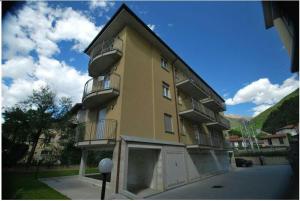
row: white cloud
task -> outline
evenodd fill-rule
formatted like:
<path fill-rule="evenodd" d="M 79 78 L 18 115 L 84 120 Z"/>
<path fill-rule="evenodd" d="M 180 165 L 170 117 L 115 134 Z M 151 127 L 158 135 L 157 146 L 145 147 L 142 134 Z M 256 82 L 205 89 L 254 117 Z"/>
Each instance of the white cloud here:
<path fill-rule="evenodd" d="M 109 11 L 110 8 L 114 6 L 115 2 L 114 1 L 102 0 L 91 0 L 90 2 L 89 0 L 89 5 L 90 9 L 95 10 L 93 9 L 100 8 L 105 11 L 107 11 L 105 12 Z"/>
<path fill-rule="evenodd" d="M 16 79 L 17 78 L 23 78 L 33 74 L 34 66 L 35 66 L 33 58 L 29 56 L 27 57 L 20 57 L 16 56 L 15 58 L 8 60 L 2 65 L 2 76 L 5 77 Z"/>
<path fill-rule="evenodd" d="M 157 25 L 152 24 L 147 24 L 148 28 L 149 27 L 153 32 L 156 26 Z"/>
<path fill-rule="evenodd" d="M 2 102 L 3 106 L 11 106 L 23 100 L 33 92 L 31 91 L 47 84 L 56 92 L 59 97 L 65 96 L 69 96 L 76 102 L 81 101 L 84 84 L 89 78 L 86 72 L 80 72 L 73 67 L 68 65 L 62 60 L 53 59 L 54 54 L 60 53 L 60 49 L 58 45 L 58 41 L 71 41 L 73 45 L 73 49 L 77 51 L 83 50 L 101 29 L 103 26 L 96 26 L 88 16 L 71 8 L 51 7 L 45 2 L 27 2 L 24 6 L 13 15 L 9 13 L 3 22 L 3 58 L 2 69 L 3 77 L 12 79 L 11 83 L 2 82 Z"/>
<path fill-rule="evenodd" d="M 71 8 L 67 8 L 69 9 L 64 10 L 61 17 L 56 23 L 55 27 L 53 27 L 53 32 L 50 32 L 50 38 L 56 41 L 65 40 L 74 40 L 76 44 L 72 47 L 77 50 L 81 51 L 86 47 L 102 28 L 103 26 L 96 27 L 94 23 L 90 21 L 87 17 L 77 11 L 75 11 Z M 80 31 L 78 31 L 79 29 L 80 27 Z"/>
<path fill-rule="evenodd" d="M 173 23 L 168 23 L 167 26 L 169 27 L 173 27 Z"/>
<path fill-rule="evenodd" d="M 295 74 L 294 76 L 288 78 L 281 84 L 272 84 L 268 78 L 262 78 L 253 82 L 242 88 L 235 94 L 233 98 L 226 99 L 226 104 L 230 105 L 234 105 L 244 103 L 253 103 L 257 106 L 253 108 L 254 116 L 280 101 L 283 97 L 287 95 L 299 87 L 299 82 Z"/>
<path fill-rule="evenodd" d="M 254 106 L 256 107 L 252 108 L 253 113 L 254 111 L 253 116 L 255 116 L 266 110 L 272 106 L 271 104 L 261 104 L 263 105 Z"/>

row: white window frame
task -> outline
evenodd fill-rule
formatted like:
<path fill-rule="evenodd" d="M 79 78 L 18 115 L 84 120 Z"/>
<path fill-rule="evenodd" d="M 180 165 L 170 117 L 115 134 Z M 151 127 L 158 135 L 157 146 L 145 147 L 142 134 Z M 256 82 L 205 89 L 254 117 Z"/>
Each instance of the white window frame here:
<path fill-rule="evenodd" d="M 171 96 L 170 87 L 167 83 L 163 82 L 162 84 L 163 92 L 163 96 L 169 99 L 171 99 Z"/>
<path fill-rule="evenodd" d="M 161 57 L 161 61 L 160 64 L 162 68 L 168 71 L 169 71 L 168 62 L 165 58 Z"/>

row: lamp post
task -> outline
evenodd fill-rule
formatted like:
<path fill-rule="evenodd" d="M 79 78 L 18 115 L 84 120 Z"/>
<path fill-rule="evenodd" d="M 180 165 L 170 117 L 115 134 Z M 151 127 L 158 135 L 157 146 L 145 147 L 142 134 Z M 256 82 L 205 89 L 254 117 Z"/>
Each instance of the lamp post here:
<path fill-rule="evenodd" d="M 105 191 L 107 175 L 112 172 L 111 171 L 113 166 L 112 160 L 108 158 L 103 158 L 105 159 L 102 159 L 99 163 L 98 167 L 99 171 L 102 175 L 103 176 L 102 181 L 101 200 L 104 200 L 105 196 Z"/>

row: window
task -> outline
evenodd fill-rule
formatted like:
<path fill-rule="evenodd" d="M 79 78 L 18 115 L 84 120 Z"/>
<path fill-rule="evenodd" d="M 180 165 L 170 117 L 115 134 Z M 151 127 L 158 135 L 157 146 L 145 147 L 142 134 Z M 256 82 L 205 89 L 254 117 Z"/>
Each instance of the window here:
<path fill-rule="evenodd" d="M 272 145 L 272 140 L 270 139 L 268 139 L 268 144 L 271 145 Z"/>
<path fill-rule="evenodd" d="M 284 144 L 283 138 L 279 138 L 279 140 L 280 144 Z"/>
<path fill-rule="evenodd" d="M 162 58 L 161 59 L 161 67 L 166 70 L 169 71 L 168 67 L 168 63 L 166 59 Z"/>
<path fill-rule="evenodd" d="M 171 95 L 169 85 L 168 84 L 163 82 L 163 96 L 169 99 L 171 99 Z"/>
<path fill-rule="evenodd" d="M 169 133 L 173 133 L 172 118 L 172 116 L 168 114 L 164 114 L 164 120 L 165 132 Z"/>

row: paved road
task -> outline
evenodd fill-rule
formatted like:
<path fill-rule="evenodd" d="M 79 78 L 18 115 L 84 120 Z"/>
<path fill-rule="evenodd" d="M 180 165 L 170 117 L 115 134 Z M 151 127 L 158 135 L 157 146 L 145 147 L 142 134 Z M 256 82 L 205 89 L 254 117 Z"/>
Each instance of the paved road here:
<path fill-rule="evenodd" d="M 286 194 L 290 193 L 292 172 L 289 165 L 277 165 L 275 166 L 257 166 L 249 168 L 238 168 L 233 171 L 197 182 L 167 191 L 147 198 L 148 199 L 226 199 L 279 199 L 290 198 L 291 196 Z M 222 186 L 222 188 L 211 188 L 214 186 Z"/>
<path fill-rule="evenodd" d="M 148 199 L 209 199 L 270 199 L 287 199 L 292 197 L 285 197 L 289 194 L 297 192 L 298 188 L 294 188 L 290 191 L 292 170 L 289 165 L 277 165 L 275 166 L 259 166 L 248 168 L 239 168 L 233 171 L 219 175 L 197 182 L 173 189 L 147 198 Z M 100 180 L 95 183 L 80 179 L 78 176 L 70 176 L 68 177 L 61 177 L 41 179 L 44 183 L 65 195 L 71 199 L 90 200 L 99 200 L 100 196 Z M 223 188 L 211 188 L 216 185 Z M 293 196 L 292 198 L 297 199 L 298 197 Z M 117 199 L 123 199 L 122 197 Z"/>

